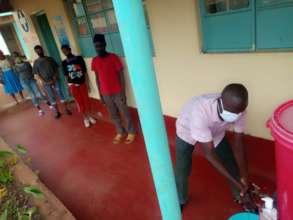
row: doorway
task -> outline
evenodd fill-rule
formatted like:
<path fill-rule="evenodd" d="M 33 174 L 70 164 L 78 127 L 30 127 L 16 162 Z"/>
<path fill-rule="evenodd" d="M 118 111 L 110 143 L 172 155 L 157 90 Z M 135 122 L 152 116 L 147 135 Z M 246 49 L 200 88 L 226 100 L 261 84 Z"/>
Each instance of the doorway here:
<path fill-rule="evenodd" d="M 66 79 L 63 73 L 62 64 L 62 60 L 53 34 L 46 14 L 44 12 L 40 12 L 32 16 L 32 19 L 34 24 L 41 43 L 43 47 L 44 51 L 48 56 L 53 57 L 60 67 L 59 70 L 59 76 L 61 80 L 62 84 L 62 89 L 67 99 L 68 98 L 70 97 L 68 90 L 67 83 Z"/>

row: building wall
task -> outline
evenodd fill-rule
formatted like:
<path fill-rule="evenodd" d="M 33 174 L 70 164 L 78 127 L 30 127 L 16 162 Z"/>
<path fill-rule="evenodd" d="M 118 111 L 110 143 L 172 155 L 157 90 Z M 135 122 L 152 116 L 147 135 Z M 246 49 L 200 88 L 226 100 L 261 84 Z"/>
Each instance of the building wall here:
<path fill-rule="evenodd" d="M 293 53 L 281 53 L 275 52 L 259 53 L 205 54 L 201 53 L 201 44 L 198 6 L 195 0 L 181 0 L 179 5 L 177 0 L 160 1 L 154 0 L 148 0 L 147 2 L 156 56 L 155 60 L 157 75 L 164 112 L 169 115 L 176 116 L 180 110 L 180 107 L 192 96 L 210 92 L 219 92 L 227 83 L 236 82 L 244 83 L 247 87 L 250 94 L 248 126 L 247 132 L 252 135 L 269 138 L 270 134 L 266 127 L 266 123 L 276 106 L 285 101 L 293 97 L 292 83 L 293 81 Z"/>
<path fill-rule="evenodd" d="M 292 53 L 271 52 L 261 53 L 205 54 L 201 54 L 201 43 L 198 6 L 196 0 L 159 0 L 147 0 L 147 4 L 156 55 L 154 59 L 164 114 L 176 117 L 184 103 L 193 96 L 199 95 L 204 93 L 219 92 L 226 84 L 234 82 L 244 83 L 250 91 L 250 97 L 248 127 L 247 131 L 251 135 L 268 138 L 270 137 L 268 129 L 266 127 L 266 122 L 277 105 L 293 97 L 292 85 L 293 79 L 293 62 Z M 70 23 L 64 11 L 64 6 L 61 0 L 51 0 L 49 5 L 46 0 L 30 0 L 29 4 L 21 0 L 11 0 L 12 3 L 15 8 L 21 8 L 29 15 L 40 10 L 44 10 L 47 14 L 51 26 L 52 28 L 52 16 L 60 15 L 64 17 L 64 23 L 66 27 L 69 39 L 72 43 L 74 51 L 78 51 L 78 46 L 74 38 Z M 90 76 L 92 87 L 91 96 L 98 97 L 97 89 L 94 85 L 94 74 L 90 71 Z M 131 91 L 129 91 L 130 105 L 135 106 Z M 86 59 L 87 63 L 90 64 L 90 59 Z"/>
<path fill-rule="evenodd" d="M 65 8 L 62 0 L 52 0 L 48 1 L 44 0 L 30 0 L 29 2 L 20 0 L 11 0 L 11 3 L 16 11 L 19 9 L 23 10 L 25 14 L 29 24 L 29 32 L 25 32 L 21 27 L 19 22 L 17 18 L 17 14 L 14 12 L 14 17 L 19 28 L 20 28 L 21 32 L 24 36 L 24 39 L 28 46 L 33 60 L 36 59 L 36 55 L 34 52 L 33 47 L 38 44 L 40 44 L 40 40 L 38 37 L 37 32 L 33 24 L 31 17 L 37 13 L 44 11 L 48 18 L 54 37 L 55 37 L 58 48 L 61 46 L 58 40 L 56 32 L 54 28 L 53 17 L 56 16 L 62 16 L 63 18 L 67 33 L 72 47 L 74 51 L 78 51 L 78 47 L 74 38 L 70 23 L 65 12 Z"/>

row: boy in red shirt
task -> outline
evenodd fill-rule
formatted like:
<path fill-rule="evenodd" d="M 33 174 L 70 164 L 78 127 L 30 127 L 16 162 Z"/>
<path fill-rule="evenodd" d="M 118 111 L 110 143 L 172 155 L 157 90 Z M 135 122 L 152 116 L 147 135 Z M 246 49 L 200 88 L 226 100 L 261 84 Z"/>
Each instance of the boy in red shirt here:
<path fill-rule="evenodd" d="M 93 41 L 97 54 L 97 55 L 92 61 L 92 69 L 96 74 L 96 79 L 102 103 L 106 105 L 110 115 L 114 123 L 116 128 L 117 134 L 113 140 L 113 143 L 116 144 L 121 143 L 126 136 L 125 144 L 131 144 L 135 139 L 136 130 L 129 111 L 126 100 L 125 87 L 125 82 L 123 70 L 123 66 L 118 56 L 112 53 L 106 52 L 106 43 L 104 35 L 100 34 L 95 34 Z M 125 120 L 126 126 L 127 127 L 123 127 L 122 120 L 120 112 Z"/>
<path fill-rule="evenodd" d="M 89 128 L 93 124 L 97 123 L 96 122 L 95 118 L 91 116 L 90 111 L 90 100 L 88 94 L 87 75 L 87 71 L 85 62 L 82 56 L 76 56 L 73 54 L 69 45 L 62 45 L 61 49 L 63 53 L 67 58 L 63 60 L 62 64 L 65 75 L 67 77 L 68 85 L 73 96 L 76 102 L 79 112 L 83 114 L 85 128 Z"/>

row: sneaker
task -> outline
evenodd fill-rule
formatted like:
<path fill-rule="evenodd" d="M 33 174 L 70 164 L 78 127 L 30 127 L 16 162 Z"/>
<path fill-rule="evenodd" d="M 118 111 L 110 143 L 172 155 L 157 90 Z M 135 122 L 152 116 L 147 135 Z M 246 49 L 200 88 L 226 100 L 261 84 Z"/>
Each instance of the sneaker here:
<path fill-rule="evenodd" d="M 84 119 L 84 124 L 86 128 L 89 128 L 90 126 L 90 121 L 88 119 Z"/>
<path fill-rule="evenodd" d="M 72 112 L 68 109 L 66 109 L 66 114 L 68 115 L 72 115 Z"/>
<path fill-rule="evenodd" d="M 89 115 L 88 119 L 91 124 L 96 124 L 96 119 L 90 116 Z"/>
<path fill-rule="evenodd" d="M 59 119 L 61 117 L 61 113 L 60 112 L 56 112 L 55 119 Z"/>
<path fill-rule="evenodd" d="M 39 110 L 38 111 L 38 116 L 42 116 L 46 113 L 41 109 Z"/>

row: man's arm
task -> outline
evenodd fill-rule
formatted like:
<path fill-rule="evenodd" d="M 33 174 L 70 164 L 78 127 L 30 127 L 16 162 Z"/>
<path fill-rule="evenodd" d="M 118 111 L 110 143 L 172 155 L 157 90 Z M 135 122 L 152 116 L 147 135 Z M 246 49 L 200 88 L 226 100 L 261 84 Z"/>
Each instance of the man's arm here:
<path fill-rule="evenodd" d="M 241 194 L 245 194 L 245 190 L 241 183 L 239 183 L 236 179 L 232 177 L 223 165 L 222 163 L 216 154 L 214 148 L 215 150 L 213 142 L 208 142 L 206 143 L 200 143 L 204 153 L 205 157 L 219 173 L 225 177 L 231 182 L 240 190 Z"/>
<path fill-rule="evenodd" d="M 124 94 L 125 96 L 126 94 L 125 79 L 124 75 L 124 71 L 122 68 L 119 72 L 119 77 L 122 89 L 122 91 Z"/>
<path fill-rule="evenodd" d="M 35 62 L 33 65 L 32 69 L 33 73 L 36 77 L 36 78 L 42 82 L 43 83 L 45 83 L 45 81 L 41 75 L 39 71 L 38 64 Z"/>
<path fill-rule="evenodd" d="M 83 73 L 85 77 L 86 82 L 88 89 L 89 92 L 91 92 L 90 81 L 89 76 L 87 70 L 86 64 L 84 58 L 81 56 L 79 56 L 81 68 Z"/>
<path fill-rule="evenodd" d="M 98 72 L 95 71 L 96 74 L 95 74 L 97 86 L 98 86 L 99 96 L 100 94 L 100 99 L 103 105 L 104 104 L 105 104 L 103 96 L 100 89 L 100 83 L 98 75 Z"/>
<path fill-rule="evenodd" d="M 234 138 L 234 144 L 232 149 L 237 163 L 240 170 L 241 180 L 241 182 L 246 186 L 244 187 L 248 187 L 248 168 L 246 154 L 244 143 L 244 134 L 242 133 L 236 133 L 235 131 Z"/>

